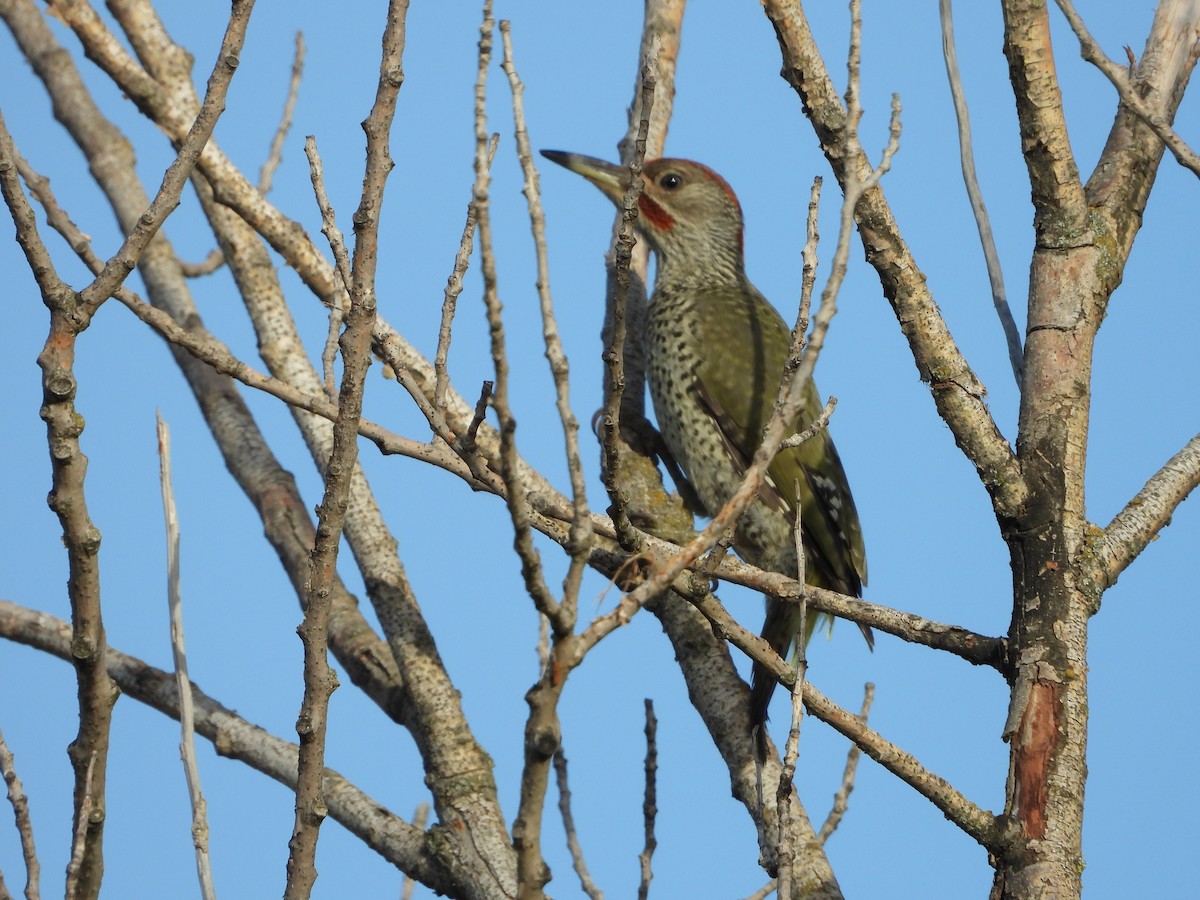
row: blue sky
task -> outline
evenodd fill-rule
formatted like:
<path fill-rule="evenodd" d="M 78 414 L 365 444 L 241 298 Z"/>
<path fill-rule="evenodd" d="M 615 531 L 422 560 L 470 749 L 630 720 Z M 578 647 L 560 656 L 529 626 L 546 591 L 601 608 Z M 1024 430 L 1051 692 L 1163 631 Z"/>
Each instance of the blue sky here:
<path fill-rule="evenodd" d="M 80 339 L 78 369 L 91 516 L 104 535 L 100 560 L 109 643 L 164 668 L 170 664 L 153 412 L 160 409 L 172 428 L 189 658 L 193 679 L 210 694 L 276 734 L 291 739 L 301 694 L 299 608 L 250 507 L 231 480 L 163 343 L 113 302 Z M 832 426 L 863 520 L 872 575 L 866 598 L 993 635 L 1008 630 L 1011 575 L 987 497 L 935 412 L 875 276 L 856 247 L 817 380 L 840 401 Z M 1197 591 L 1185 565 L 1200 540 L 1194 499 L 1109 592 L 1091 630 L 1091 711 L 1084 884 L 1090 897 L 1179 896 L 1190 886 L 1197 780 L 1174 748 L 1194 745 L 1190 630 L 1180 626 Z M 633 894 L 641 839 L 642 698 L 653 697 L 660 722 L 657 896 L 744 897 L 763 883 L 753 830 L 693 709 L 657 621 L 645 614 L 606 640 L 569 682 L 561 708 L 579 832 L 594 878 L 613 897 Z M 522 587 L 502 504 L 410 459 L 382 458 L 364 443 L 361 457 L 475 732 L 494 759 L 505 816 L 516 815 L 525 691 L 536 676 L 536 618 Z M 775 35 L 756 5 L 695 1 L 685 22 L 668 153 L 701 160 L 728 178 L 746 211 L 747 272 L 789 319 L 798 297 L 804 209 L 813 175 L 826 175 L 821 275 L 833 254 L 837 192 L 794 92 L 782 81 Z M 874 156 L 885 141 L 890 93 L 900 93 L 905 133 L 884 191 L 957 341 L 983 382 L 1000 429 L 1013 440 L 1018 401 L 964 190 L 934 4 L 864 3 L 862 142 Z M 1089 518 L 1103 525 L 1197 429 L 1195 336 L 1200 325 L 1188 260 L 1195 255 L 1196 179 L 1166 157 L 1141 235 L 1097 343 L 1087 491 Z M 429 355 L 470 191 L 478 11 L 473 4 L 415 4 L 410 14 L 378 282 L 380 312 Z M 272 202 L 318 233 L 302 140 L 315 134 L 345 232 L 361 186 L 362 121 L 374 96 L 381 5 L 331 17 L 326 4 L 261 2 L 215 138 L 251 174 L 261 165 L 284 97 L 295 30 L 308 41 L 307 71 Z M 843 706 L 858 707 L 864 680 L 877 684 L 872 724 L 987 809 L 1001 809 L 1008 750 L 1000 740 L 1008 695 L 998 675 L 882 635 L 872 655 L 845 625 L 810 649 L 810 679 Z M 615 158 L 635 75 L 642 4 L 497 3 L 496 17 L 511 19 L 532 144 Z M 67 617 L 65 554 L 45 498 L 50 482 L 36 361 L 48 317 L 6 224 L 0 260 L 9 277 L 0 436 L 0 597 Z M 117 705 L 110 762 L 106 897 L 196 895 L 176 724 L 126 698 Z M 992 875 L 982 850 L 894 777 L 864 759 L 848 815 L 827 849 L 847 896 L 982 897 Z M 513 363 L 511 388 L 521 453 L 562 488 L 568 484 L 533 283 L 536 274 L 512 132 L 510 93 L 496 60 L 490 84 L 490 128 L 501 133 L 492 190 L 500 284 Z M 1023 327 L 1033 220 L 996 5 L 960 4 L 956 30 L 979 171 L 1017 321 Z M 30 797 L 47 895 L 57 893 L 68 854 L 71 774 L 65 751 L 76 727 L 72 668 L 21 646 L 0 643 L 0 723 Z M 581 179 L 545 163 L 541 181 L 549 232 L 552 286 L 581 422 L 600 405 L 600 326 L 611 204 Z M 218 891 L 228 897 L 276 896 L 282 889 L 293 807 L 287 790 L 200 745 Z M 83 164 L 5 31 L 0 37 L 0 106 L 20 148 L 106 257 L 121 239 Z M 345 682 L 333 702 L 328 762 L 394 812 L 408 816 L 425 794 L 412 741 Z M 1097 160 L 1116 106 L 1111 85 L 1079 59 L 1073 35 L 1051 10 L 1072 146 L 1084 174 Z M 398 872 L 330 821 L 322 831 L 316 897 L 396 896 Z M 841 774 L 846 742 L 815 720 L 804 723 L 799 789 L 811 816 L 822 820 Z M 472 398 L 491 369 L 476 269 L 462 296 L 449 368 L 456 388 Z M 253 333 L 225 271 L 191 285 L 207 326 L 250 363 L 257 363 Z M 103 106 L 136 145 L 142 177 L 153 190 L 171 157 L 163 137 L 81 59 Z M 313 507 L 321 486 L 290 417 L 276 400 L 246 392 L 250 407 Z M 1143 2 L 1082 11 L 1110 57 L 1142 46 L 1153 6 Z M 223 24 L 215 12 L 171 3 L 166 26 L 195 53 L 198 82 L 207 77 Z M 371 372 L 366 414 L 419 439 L 429 433 L 400 389 Z M 844 3 L 812 3 L 809 13 L 839 83 L 849 25 Z M 166 225 L 180 256 L 199 260 L 212 246 L 192 201 Z M 284 270 L 291 304 L 314 359 L 326 331 L 322 307 Z M 580 894 L 552 814 L 544 841 L 557 898 Z M 0 863 L 11 891 L 22 883 L 15 829 L 0 824 Z M 744 622 L 758 627 L 761 598 L 724 586 L 719 595 Z M 583 434 L 592 505 L 604 508 L 595 441 Z M 583 611 L 610 608 L 615 598 L 597 575 L 584 587 Z M 1200 121 L 1194 97 L 1184 101 L 1176 128 L 1195 145 Z M 553 546 L 545 546 L 551 583 L 565 570 Z M 82 267 L 63 263 L 62 274 L 82 286 Z"/>

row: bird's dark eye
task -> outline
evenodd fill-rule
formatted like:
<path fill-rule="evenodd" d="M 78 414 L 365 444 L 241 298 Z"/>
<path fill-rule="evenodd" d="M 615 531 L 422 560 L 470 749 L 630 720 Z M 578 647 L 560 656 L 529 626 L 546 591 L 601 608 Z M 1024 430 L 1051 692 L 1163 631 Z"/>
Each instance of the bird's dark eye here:
<path fill-rule="evenodd" d="M 672 172 L 666 174 L 659 179 L 659 185 L 666 190 L 674 190 L 680 187 L 683 182 L 682 176 L 677 173 Z"/>

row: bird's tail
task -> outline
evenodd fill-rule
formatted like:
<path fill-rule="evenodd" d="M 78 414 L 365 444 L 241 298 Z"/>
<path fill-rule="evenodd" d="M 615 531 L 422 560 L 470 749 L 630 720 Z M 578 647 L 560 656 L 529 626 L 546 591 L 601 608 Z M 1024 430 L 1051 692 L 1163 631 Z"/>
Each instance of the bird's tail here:
<path fill-rule="evenodd" d="M 767 611 L 761 635 L 778 655 L 786 660 L 801 625 L 801 611 L 798 604 L 769 599 L 767 603 Z M 767 753 L 767 735 L 766 726 L 770 702 L 778 681 L 766 666 L 755 661 L 752 668 L 751 685 L 751 726 L 759 761 L 765 760 Z M 806 647 L 819 622 L 832 624 L 832 619 L 824 614 L 809 612 L 805 618 L 803 639 Z M 860 629 L 872 651 L 874 646 L 874 635 L 868 626 L 859 625 Z"/>
<path fill-rule="evenodd" d="M 788 659 L 790 649 L 801 626 L 801 606 L 768 598 L 766 616 L 761 635 L 781 658 Z M 767 737 L 766 728 L 769 706 L 777 681 L 775 677 L 765 665 L 755 662 L 752 669 L 751 686 L 751 724 L 755 738 L 756 750 L 761 761 L 766 758 Z M 828 618 L 822 614 L 810 613 L 804 619 L 804 641 L 806 646 L 819 620 Z"/>

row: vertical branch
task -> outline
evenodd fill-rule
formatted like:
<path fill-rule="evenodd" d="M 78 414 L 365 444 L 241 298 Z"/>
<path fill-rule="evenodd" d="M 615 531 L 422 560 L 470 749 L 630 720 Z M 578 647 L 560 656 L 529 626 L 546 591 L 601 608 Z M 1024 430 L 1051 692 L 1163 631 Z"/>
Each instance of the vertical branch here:
<path fill-rule="evenodd" d="M 105 811 L 105 778 L 111 709 L 117 695 L 105 670 L 105 639 L 100 606 L 98 555 L 100 535 L 88 515 L 83 491 L 87 462 L 78 444 L 84 421 L 73 406 L 77 386 L 73 370 L 76 338 L 88 325 L 93 314 L 130 272 L 171 211 L 178 206 L 180 192 L 219 118 L 248 26 L 253 0 L 236 0 L 201 109 L 184 138 L 153 203 L 139 219 L 115 255 L 82 294 L 76 294 L 59 279 L 36 232 L 32 212 L 16 179 L 18 154 L 0 120 L 0 157 L 4 162 L 0 183 L 17 227 L 18 236 L 51 314 L 50 335 L 38 361 L 43 371 L 43 419 L 47 424 L 54 484 L 48 501 L 63 525 L 71 572 L 68 587 L 71 598 L 77 677 L 79 681 L 80 731 L 70 750 L 76 776 L 72 890 L 84 898 L 98 895 L 103 872 L 102 840 Z"/>
<path fill-rule="evenodd" d="M 1004 41 L 1034 208 L 1035 246 L 1031 265 L 1025 355 L 1027 374 L 1021 396 L 1017 451 L 1031 495 L 1025 511 L 1013 523 L 1000 522 L 1009 547 L 1013 576 L 1013 615 L 1009 633 L 1014 672 L 1004 737 L 1011 747 L 1003 820 L 1010 830 L 1011 844 L 998 862 L 993 891 L 996 897 L 1014 898 L 1041 890 L 1033 885 L 1055 885 L 1066 895 L 1080 891 L 1080 859 L 1087 742 L 1087 596 L 1072 562 L 1079 557 L 1087 527 L 1084 488 L 1093 351 L 1106 291 L 1096 277 L 1105 255 L 1071 149 L 1060 87 L 1056 74 L 1047 6 L 1032 0 L 1004 0 Z"/>
<path fill-rule="evenodd" d="M 537 287 L 543 323 L 543 336 L 556 390 L 556 403 L 564 434 L 574 513 L 568 550 L 571 560 L 565 580 L 562 601 L 565 619 L 572 627 L 577 613 L 578 595 L 593 539 L 592 527 L 578 437 L 579 426 L 570 404 L 569 366 L 559 333 L 550 292 L 548 255 L 545 238 L 545 220 L 540 198 L 540 191 L 525 121 L 523 101 L 524 87 L 519 78 L 513 61 L 510 22 L 502 20 L 499 24 L 503 45 L 503 68 L 508 77 L 512 93 L 517 151 L 525 178 L 523 192 L 527 199 L 537 259 Z"/>
<path fill-rule="evenodd" d="M 193 700 L 187 666 L 184 636 L 179 553 L 180 536 L 171 475 L 170 432 L 160 412 L 157 416 L 157 435 L 160 460 L 160 481 L 166 529 L 169 618 L 175 680 L 180 702 L 181 752 L 192 810 L 192 831 L 197 870 L 202 896 L 206 900 L 214 900 L 215 895 L 208 845 L 208 824 L 206 818 L 206 803 L 201 789 L 198 763 L 195 752 Z"/>
<path fill-rule="evenodd" d="M 612 270 L 616 285 L 609 295 L 606 311 L 604 362 L 605 374 L 601 440 L 604 459 L 603 473 L 606 489 L 612 501 L 610 512 L 620 540 L 627 546 L 637 547 L 636 532 L 629 518 L 624 489 L 619 480 L 621 465 L 621 410 L 626 393 L 624 356 L 626 347 L 634 341 L 640 342 L 640 334 L 632 340 L 628 335 L 626 314 L 630 296 L 635 224 L 638 214 L 638 201 L 643 189 L 642 168 L 647 152 L 647 141 L 656 83 L 654 72 L 654 44 L 642 62 L 638 108 L 640 112 L 632 155 L 629 161 L 630 181 L 622 203 L 612 257 Z"/>
<path fill-rule="evenodd" d="M 643 338 L 647 310 L 646 289 L 649 249 L 644 240 L 633 245 L 629 257 L 626 287 L 618 282 L 617 257 L 620 233 L 624 226 L 624 213 L 619 211 L 614 223 L 613 238 L 606 259 L 605 317 L 602 338 L 605 357 L 604 396 L 610 400 L 602 417 L 608 417 L 613 404 L 619 403 L 618 435 L 601 434 L 602 442 L 609 441 L 603 457 L 605 486 L 610 498 L 616 498 L 609 511 L 620 526 L 619 537 L 631 548 L 640 542 L 632 522 L 661 537 L 681 543 L 692 534 L 692 515 L 678 498 L 667 495 L 654 459 L 661 449 L 661 440 L 645 418 L 645 353 Z M 636 76 L 626 132 L 618 143 L 622 165 L 631 165 L 637 158 L 652 159 L 662 156 L 674 98 L 674 78 L 680 46 L 686 0 L 646 0 Z M 611 395 L 612 374 L 607 363 L 619 345 L 622 390 L 614 400 Z M 652 95 L 646 91 L 643 76 L 648 60 L 655 59 L 654 72 L 656 87 Z M 621 299 L 624 339 L 619 344 L 615 338 L 618 295 Z M 645 149 L 638 149 L 639 135 Z M 612 450 L 614 442 L 619 446 L 619 453 Z"/>
<path fill-rule="evenodd" d="M 497 137 L 488 135 L 486 112 L 486 71 L 492 54 L 494 25 L 491 0 L 485 0 L 479 47 L 480 61 L 480 77 L 476 85 L 476 176 L 474 199 L 486 315 L 488 323 L 495 376 L 490 400 L 500 426 L 500 467 L 506 490 L 506 498 L 514 533 L 514 547 L 520 559 L 525 586 L 538 609 L 549 618 L 558 634 L 568 634 L 573 626 L 545 582 L 541 558 L 533 543 L 527 487 L 520 469 L 515 437 L 517 425 L 508 397 L 509 364 L 490 223 L 489 169 Z"/>
<path fill-rule="evenodd" d="M 639 855 L 640 873 L 638 900 L 647 900 L 652 874 L 651 861 L 657 845 L 655 826 L 657 811 L 657 798 L 656 781 L 658 765 L 657 758 L 657 719 L 654 712 L 653 701 L 647 698 L 644 702 L 645 706 L 645 732 L 647 748 L 644 767 L 645 781 L 643 809 L 644 829 L 644 849 Z"/>
<path fill-rule="evenodd" d="M 357 456 L 357 434 L 376 315 L 375 272 L 378 255 L 378 231 L 387 176 L 393 167 L 388 141 L 398 93 L 403 81 L 402 56 L 404 47 L 407 0 L 392 0 L 387 11 L 376 96 L 372 109 L 364 123 L 367 156 L 360 204 L 354 216 L 355 238 L 349 308 L 341 341 L 343 368 L 337 419 L 333 431 L 333 447 L 325 474 L 325 493 L 318 511 L 318 527 L 312 555 L 311 576 L 304 617 L 299 632 L 304 649 L 304 697 L 297 725 L 300 743 L 296 797 L 296 820 L 289 846 L 288 875 L 284 898 L 295 900 L 309 896 L 316 877 L 315 858 L 317 839 L 326 811 L 322 783 L 329 696 L 338 684 L 327 660 L 327 647 L 331 589 L 335 581 L 338 553 Z"/>
<path fill-rule="evenodd" d="M 76 339 L 90 322 L 91 313 L 80 304 L 78 295 L 60 279 L 37 230 L 35 216 L 21 188 L 17 174 L 19 154 L 0 115 L 0 188 L 15 223 L 17 236 L 50 314 L 50 332 L 37 361 L 42 371 L 43 402 L 39 413 L 46 426 L 50 453 L 52 485 L 47 503 L 60 519 L 69 567 L 68 592 L 72 613 L 72 657 L 78 685 L 79 729 L 68 750 L 74 771 L 71 899 L 98 897 L 103 871 L 102 843 L 105 815 L 105 780 L 112 708 L 118 694 L 105 669 L 106 640 L 101 611 L 98 555 L 101 537 L 88 512 L 84 486 L 88 461 L 79 444 L 85 421 L 75 405 L 77 383 L 74 371 Z"/>
<path fill-rule="evenodd" d="M 476 170 L 473 204 L 477 226 L 486 315 L 489 327 L 495 377 L 489 399 L 499 422 L 500 468 L 506 490 L 506 500 L 514 533 L 514 547 L 520 559 L 524 584 L 539 613 L 549 620 L 552 633 L 551 655 L 561 650 L 564 640 L 570 642 L 574 623 L 545 583 L 540 557 L 532 541 L 531 516 L 526 481 L 521 471 L 515 441 L 517 424 L 508 401 L 508 362 L 501 303 L 498 292 L 489 208 L 489 168 L 497 137 L 488 133 L 486 113 L 486 76 L 494 42 L 492 0 L 484 0 L 479 46 L 479 73 L 475 92 Z M 524 753 L 518 812 L 512 828 L 512 844 L 516 854 L 518 895 L 537 899 L 551 876 L 541 851 L 541 832 L 552 757 L 561 744 L 561 726 L 556 709 L 567 672 L 551 660 L 525 697 L 530 710 L 525 726 Z"/>
<path fill-rule="evenodd" d="M 995 309 L 1005 336 L 1011 366 L 1019 389 L 1022 383 L 1024 366 L 1020 337 L 1007 300 L 999 258 L 975 168 L 972 143 L 969 112 L 958 67 L 953 28 L 952 0 L 939 0 L 944 59 L 958 126 L 961 165 L 964 181 L 978 230 L 989 278 Z"/>
<path fill-rule="evenodd" d="M 571 808 L 571 797 L 568 774 L 568 762 L 561 747 L 554 754 L 553 761 L 559 795 L 559 808 L 573 866 L 579 879 L 582 890 L 592 900 L 603 900 L 603 894 L 592 879 L 585 862 L 582 849 Z"/>
<path fill-rule="evenodd" d="M 800 613 L 797 628 L 795 675 L 791 688 L 790 724 L 776 791 L 776 804 L 779 821 L 778 837 L 774 853 L 778 876 L 779 897 L 791 897 L 793 892 L 792 873 L 797 854 L 792 804 L 796 803 L 794 781 L 798 761 L 800 732 L 803 715 L 804 687 L 807 671 L 806 646 L 808 609 L 804 594 L 799 599 Z M 806 562 L 803 541 L 801 509 L 797 503 L 794 520 L 793 537 L 797 560 L 797 579 L 801 584 L 806 582 Z M 809 231 L 804 257 L 807 263 L 810 255 L 815 256 L 816 243 L 815 216 L 819 192 L 819 179 L 814 185 L 809 211 Z M 758 760 L 766 757 L 765 723 L 757 725 Z M 800 315 L 802 320 L 807 313 L 806 304 L 802 300 Z M 799 497 L 799 485 L 795 484 L 793 495 Z"/>
<path fill-rule="evenodd" d="M 29 815 L 28 800 L 16 771 L 14 757 L 0 732 L 0 773 L 7 787 L 7 796 L 12 807 L 22 849 L 22 854 L 26 871 L 26 884 L 24 893 L 27 900 L 40 900 L 40 864 L 37 856 L 32 825 Z"/>

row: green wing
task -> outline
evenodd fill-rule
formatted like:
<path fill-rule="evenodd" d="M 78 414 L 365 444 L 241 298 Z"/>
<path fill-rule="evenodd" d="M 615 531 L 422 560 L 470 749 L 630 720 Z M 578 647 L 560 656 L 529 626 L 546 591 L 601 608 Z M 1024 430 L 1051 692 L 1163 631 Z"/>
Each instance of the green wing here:
<path fill-rule="evenodd" d="M 696 296 L 698 318 L 703 324 L 702 346 L 718 350 L 698 365 L 696 390 L 716 421 L 735 464 L 745 469 L 757 448 L 774 403 L 790 343 L 790 330 L 773 306 L 747 282 L 746 290 L 713 290 Z M 842 464 L 827 429 L 797 447 L 781 451 L 770 465 L 763 501 L 792 511 L 800 503 L 802 535 L 806 550 L 807 582 L 858 597 L 867 576 L 865 550 L 858 516 Z M 804 387 L 804 405 L 791 433 L 807 428 L 823 407 L 815 384 L 810 380 Z"/>

